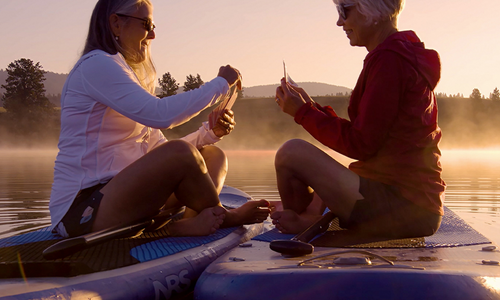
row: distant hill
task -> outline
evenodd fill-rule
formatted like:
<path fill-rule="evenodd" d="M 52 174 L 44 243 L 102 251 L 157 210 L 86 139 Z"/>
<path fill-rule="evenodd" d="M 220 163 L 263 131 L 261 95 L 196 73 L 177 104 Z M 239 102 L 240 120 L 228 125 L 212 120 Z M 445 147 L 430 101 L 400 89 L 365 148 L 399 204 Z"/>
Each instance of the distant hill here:
<path fill-rule="evenodd" d="M 345 87 L 322 83 L 314 82 L 299 82 L 298 85 L 308 92 L 309 96 L 334 96 L 340 93 L 344 94 L 346 93 L 350 94 L 351 89 Z M 245 97 L 274 97 L 275 95 L 278 84 L 273 84 L 271 85 L 265 85 L 250 87 L 244 87 L 243 93 Z"/>
<path fill-rule="evenodd" d="M 46 80 L 44 82 L 45 87 L 46 91 L 46 94 L 52 95 L 56 95 L 61 94 L 64 84 L 68 76 L 68 74 L 60 74 L 51 72 L 47 72 L 45 75 Z"/>
<path fill-rule="evenodd" d="M 44 82 L 45 89 L 47 95 L 57 95 L 61 93 L 64 84 L 68 75 L 69 74 L 60 74 L 46 71 L 45 76 L 46 80 Z M 4 85 L 8 75 L 6 70 L 0 70 L 0 85 Z M 0 89 L 0 93 L 2 93 L 5 91 L 2 89 Z"/>

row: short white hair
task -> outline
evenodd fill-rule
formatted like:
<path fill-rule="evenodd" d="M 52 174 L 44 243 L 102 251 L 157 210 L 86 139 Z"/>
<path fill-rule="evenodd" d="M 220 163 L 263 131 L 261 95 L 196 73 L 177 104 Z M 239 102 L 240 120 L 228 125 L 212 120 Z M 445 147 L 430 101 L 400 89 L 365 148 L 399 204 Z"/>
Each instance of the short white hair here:
<path fill-rule="evenodd" d="M 353 4 L 357 5 L 358 11 L 367 18 L 368 22 L 372 22 L 386 20 L 396 20 L 403 9 L 404 8 L 405 0 L 332 0 L 336 5 L 343 4 Z"/>

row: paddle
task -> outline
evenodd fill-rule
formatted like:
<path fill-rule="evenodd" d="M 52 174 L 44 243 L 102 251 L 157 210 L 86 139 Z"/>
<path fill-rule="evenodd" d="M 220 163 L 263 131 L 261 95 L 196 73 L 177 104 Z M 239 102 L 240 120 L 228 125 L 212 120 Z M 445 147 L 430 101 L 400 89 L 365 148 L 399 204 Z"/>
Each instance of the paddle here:
<path fill-rule="evenodd" d="M 290 240 L 275 240 L 270 243 L 270 247 L 272 250 L 285 255 L 300 256 L 310 254 L 314 251 L 314 247 L 309 243 L 314 237 L 323 232 L 327 230 L 331 221 L 336 217 L 330 210 L 317 221 L 305 230 L 294 237 Z"/>
<path fill-rule="evenodd" d="M 154 222 L 152 219 L 145 220 L 125 226 L 118 226 L 76 237 L 62 240 L 44 250 L 42 255 L 46 259 L 58 259 L 97 245 L 113 239 L 128 237 L 142 233 L 144 229 L 148 230 L 158 226 L 152 226 Z M 219 194 L 219 198 L 224 207 L 228 209 L 237 208 L 252 199 L 251 196 L 235 188 L 228 186 L 223 186 L 221 193 Z M 160 217 L 156 218 L 157 221 L 165 223 L 183 212 L 185 207 L 176 208 L 163 212 Z"/>
<path fill-rule="evenodd" d="M 147 220 L 125 226 L 117 226 L 76 237 L 62 240 L 47 248 L 43 252 L 43 257 L 50 260 L 62 258 L 96 245 L 100 244 L 113 239 L 128 237 L 141 234 L 143 230 L 150 226 L 155 222 L 152 218 Z M 184 211 L 184 207 L 177 208 L 162 214 L 167 216 L 171 219 L 178 215 Z M 166 221 L 168 218 L 162 218 L 162 221 Z"/>

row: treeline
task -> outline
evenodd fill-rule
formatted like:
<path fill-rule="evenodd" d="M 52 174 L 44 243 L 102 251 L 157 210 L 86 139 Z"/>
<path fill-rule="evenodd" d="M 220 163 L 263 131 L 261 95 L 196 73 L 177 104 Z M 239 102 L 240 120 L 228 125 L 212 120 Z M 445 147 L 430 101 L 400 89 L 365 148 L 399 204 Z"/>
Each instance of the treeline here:
<path fill-rule="evenodd" d="M 59 102 L 60 95 L 45 95 L 43 70 L 40 64 L 27 59 L 21 59 L 12 63 L 7 67 L 8 77 L 5 84 L 0 87 L 5 91 L 0 96 L 4 107 L 0 111 L 0 147 L 13 146 L 31 147 L 56 146 L 60 129 L 60 110 L 53 104 Z M 468 148 L 500 146 L 500 137 L 497 132 L 500 127 L 500 93 L 496 87 L 487 99 L 478 89 L 474 89 L 469 97 L 465 98 L 459 94 L 455 95 L 437 94 L 439 109 L 439 124 L 443 131 L 442 148 Z M 245 98 L 241 92 L 233 108 L 237 124 L 232 134 L 222 140 L 219 146 L 236 149 L 275 149 L 288 139 L 301 138 L 317 144 L 311 136 L 288 115 L 283 113 L 272 98 Z M 207 120 L 211 109 L 207 109 L 187 123 L 170 130 L 163 130 L 168 139 L 178 138 L 197 130 L 203 121 Z M 322 105 L 329 105 L 342 117 L 347 118 L 349 95 L 341 93 L 335 96 L 312 97 Z M 180 85 L 167 73 L 157 80 L 161 88 L 160 97 L 175 95 Z M 201 76 L 187 75 L 183 90 L 187 91 L 197 88 L 203 84 Z"/>
<path fill-rule="evenodd" d="M 294 138 L 301 138 L 319 145 L 302 127 L 294 122 L 293 118 L 282 112 L 275 102 L 273 98 L 244 98 L 237 101 L 233 107 L 237 124 L 233 132 L 218 144 L 222 147 L 228 149 L 275 149 L 288 140 Z M 484 99 L 478 100 L 467 98 L 438 98 L 439 114 L 439 124 L 443 132 L 442 148 L 471 148 L 500 146 L 500 136 L 498 132 L 500 128 L 500 101 L 493 101 Z M 59 118 L 59 111 L 55 110 L 55 114 L 41 122 L 28 119 L 13 119 L 6 113 L 0 113 L 0 146 L 26 146 L 31 147 L 56 146 L 60 127 Z M 168 139 L 175 139 L 186 135 L 198 129 L 202 122 L 207 120 L 210 108 L 201 113 L 190 121 L 173 129 L 163 130 Z M 347 118 L 347 109 L 349 100 L 347 96 L 312 97 L 322 105 L 330 105 L 342 117 Z"/>
<path fill-rule="evenodd" d="M 234 149 L 275 149 L 290 138 L 301 138 L 318 145 L 316 141 L 299 125 L 294 122 L 293 118 L 282 112 L 275 102 L 273 98 L 244 98 L 235 102 L 233 109 L 237 124 L 231 135 L 226 137 L 220 142 L 221 146 Z M 500 136 L 498 132 L 500 128 L 500 118 L 496 117 L 500 114 L 500 101 L 493 101 L 486 99 L 456 98 L 437 98 L 439 113 L 439 124 L 443 133 L 443 138 L 441 144 L 441 148 L 471 148 L 500 146 Z M 178 138 L 196 130 L 207 117 L 210 110 L 207 110 L 189 122 L 173 129 L 163 131 L 168 138 Z M 322 105 L 330 105 L 340 117 L 347 118 L 348 96 L 325 96 L 321 97 L 311 97 Z"/>
<path fill-rule="evenodd" d="M 478 88 L 474 88 L 472 92 L 469 97 L 470 99 L 477 100 L 486 100 L 488 99 L 494 101 L 500 101 L 500 92 L 498 88 L 495 88 L 489 95 L 489 97 L 486 97 L 486 95 L 482 94 Z M 437 93 L 436 96 L 438 98 L 464 98 L 464 95 L 459 93 L 447 95 L 446 93 Z"/>

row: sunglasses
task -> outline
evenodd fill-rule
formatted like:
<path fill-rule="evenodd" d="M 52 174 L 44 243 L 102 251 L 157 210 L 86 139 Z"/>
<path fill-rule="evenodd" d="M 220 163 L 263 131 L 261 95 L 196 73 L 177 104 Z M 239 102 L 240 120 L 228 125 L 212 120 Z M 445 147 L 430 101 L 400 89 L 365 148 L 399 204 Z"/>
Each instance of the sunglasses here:
<path fill-rule="evenodd" d="M 336 6 L 338 7 L 337 8 L 339 16 L 342 17 L 343 20 L 346 20 L 348 16 L 347 17 L 347 13 L 346 8 L 355 6 L 355 4 L 340 4 Z"/>
<path fill-rule="evenodd" d="M 143 18 L 136 17 L 128 15 L 120 14 L 115 14 L 120 17 L 125 17 L 132 18 L 143 21 L 143 23 L 144 29 L 148 31 L 149 32 L 155 29 L 156 27 L 156 26 L 152 20 L 148 18 L 143 19 Z"/>

